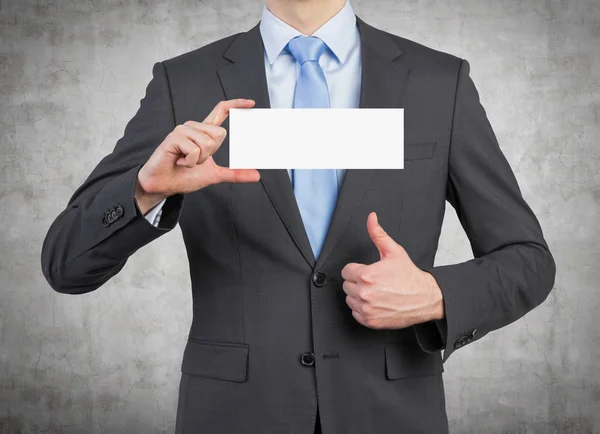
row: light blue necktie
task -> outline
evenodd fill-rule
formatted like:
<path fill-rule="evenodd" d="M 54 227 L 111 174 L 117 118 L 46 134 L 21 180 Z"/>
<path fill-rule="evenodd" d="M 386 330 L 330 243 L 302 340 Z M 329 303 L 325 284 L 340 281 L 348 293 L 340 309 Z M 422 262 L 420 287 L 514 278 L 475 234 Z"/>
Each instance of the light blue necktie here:
<path fill-rule="evenodd" d="M 292 169 L 292 176 L 293 189 L 304 225 L 316 260 L 319 256 L 328 230 L 335 207 L 338 193 L 336 169 Z M 293 108 L 330 108 L 328 85 L 318 60 L 327 47 L 323 41 L 316 37 L 297 36 L 288 42 L 287 49 L 301 66 L 295 89 Z"/>

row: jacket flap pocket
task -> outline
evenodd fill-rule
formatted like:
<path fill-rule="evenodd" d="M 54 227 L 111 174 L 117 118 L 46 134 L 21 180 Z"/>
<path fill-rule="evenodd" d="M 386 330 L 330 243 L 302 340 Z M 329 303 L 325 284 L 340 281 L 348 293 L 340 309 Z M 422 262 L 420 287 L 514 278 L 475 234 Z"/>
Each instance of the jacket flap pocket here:
<path fill-rule="evenodd" d="M 238 382 L 245 382 L 247 375 L 247 369 L 249 349 L 247 344 L 216 342 L 203 341 L 190 339 L 187 343 L 184 352 L 181 372 L 186 374 L 224 380 Z"/>
<path fill-rule="evenodd" d="M 404 152 L 404 159 L 406 160 L 425 159 L 429 159 L 433 157 L 436 145 L 435 140 L 434 142 L 412 143 L 405 143 Z"/>
<path fill-rule="evenodd" d="M 385 348 L 385 355 L 386 375 L 388 379 L 393 379 L 428 376 L 440 374 L 444 371 L 443 366 L 439 352 L 425 353 L 416 342 L 409 341 L 407 342 L 388 344 Z"/>

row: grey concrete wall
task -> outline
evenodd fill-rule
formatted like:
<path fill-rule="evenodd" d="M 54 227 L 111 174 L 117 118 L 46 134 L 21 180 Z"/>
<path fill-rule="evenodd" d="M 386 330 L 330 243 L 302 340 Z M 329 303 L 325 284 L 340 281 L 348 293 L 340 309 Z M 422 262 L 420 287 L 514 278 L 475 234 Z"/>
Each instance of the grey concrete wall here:
<path fill-rule="evenodd" d="M 81 297 L 55 294 L 40 275 L 40 245 L 49 226 L 73 192 L 105 154 L 110 152 L 143 96 L 154 63 L 255 25 L 260 16 L 260 0 L 130 0 L 0 0 L 0 433 L 168 433 L 173 432 L 180 361 L 191 316 L 189 269 L 180 231 L 176 230 L 137 252 L 120 273 L 99 290 Z M 596 0 L 353 0 L 357 14 L 375 26 L 468 59 L 481 96 L 502 147 L 515 172 L 525 196 L 540 219 L 558 266 L 556 288 L 545 303 L 526 317 L 455 353 L 446 364 L 447 407 L 453 433 L 600 433 L 600 224 L 600 2 Z M 469 244 L 452 208 L 448 209 L 436 264 L 459 262 L 471 258 Z"/>

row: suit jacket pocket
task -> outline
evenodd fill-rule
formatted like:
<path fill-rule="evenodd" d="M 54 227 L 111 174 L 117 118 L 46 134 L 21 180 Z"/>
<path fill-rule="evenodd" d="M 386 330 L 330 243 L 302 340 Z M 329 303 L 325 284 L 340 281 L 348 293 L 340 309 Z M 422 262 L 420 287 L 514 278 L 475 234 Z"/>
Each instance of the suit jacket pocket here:
<path fill-rule="evenodd" d="M 249 347 L 247 344 L 209 341 L 204 341 L 192 338 L 189 338 L 184 351 L 181 372 L 186 374 L 235 382 L 243 382 L 247 379 L 247 374 Z"/>
<path fill-rule="evenodd" d="M 418 345 L 416 341 L 388 343 L 385 348 L 385 365 L 386 377 L 391 380 L 395 379 L 427 376 L 440 374 L 444 371 L 439 352 L 425 353 Z"/>
<path fill-rule="evenodd" d="M 431 142 L 405 143 L 404 150 L 404 159 L 405 161 L 421 159 L 430 159 L 433 157 L 436 145 L 435 141 Z"/>

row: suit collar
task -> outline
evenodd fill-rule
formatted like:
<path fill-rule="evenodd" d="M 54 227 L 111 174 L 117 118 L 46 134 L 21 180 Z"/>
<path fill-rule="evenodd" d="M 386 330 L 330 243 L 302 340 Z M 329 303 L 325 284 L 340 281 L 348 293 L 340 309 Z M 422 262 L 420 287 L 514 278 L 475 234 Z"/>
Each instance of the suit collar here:
<path fill-rule="evenodd" d="M 367 46 L 375 51 L 385 60 L 394 61 L 404 52 L 392 39 L 391 35 L 368 24 L 359 17 L 355 15 L 356 22 L 361 36 L 361 49 Z M 223 57 L 233 62 L 240 61 L 246 61 L 258 51 L 264 53 L 265 48 L 261 35 L 261 21 L 252 28 L 246 32 L 238 34 L 226 51 L 224 52 Z"/>
<path fill-rule="evenodd" d="M 356 16 L 357 24 L 361 34 L 361 42 L 365 45 L 373 49 L 386 60 L 393 61 L 399 57 L 404 51 L 392 40 L 392 35 L 368 24 L 358 16 Z"/>

